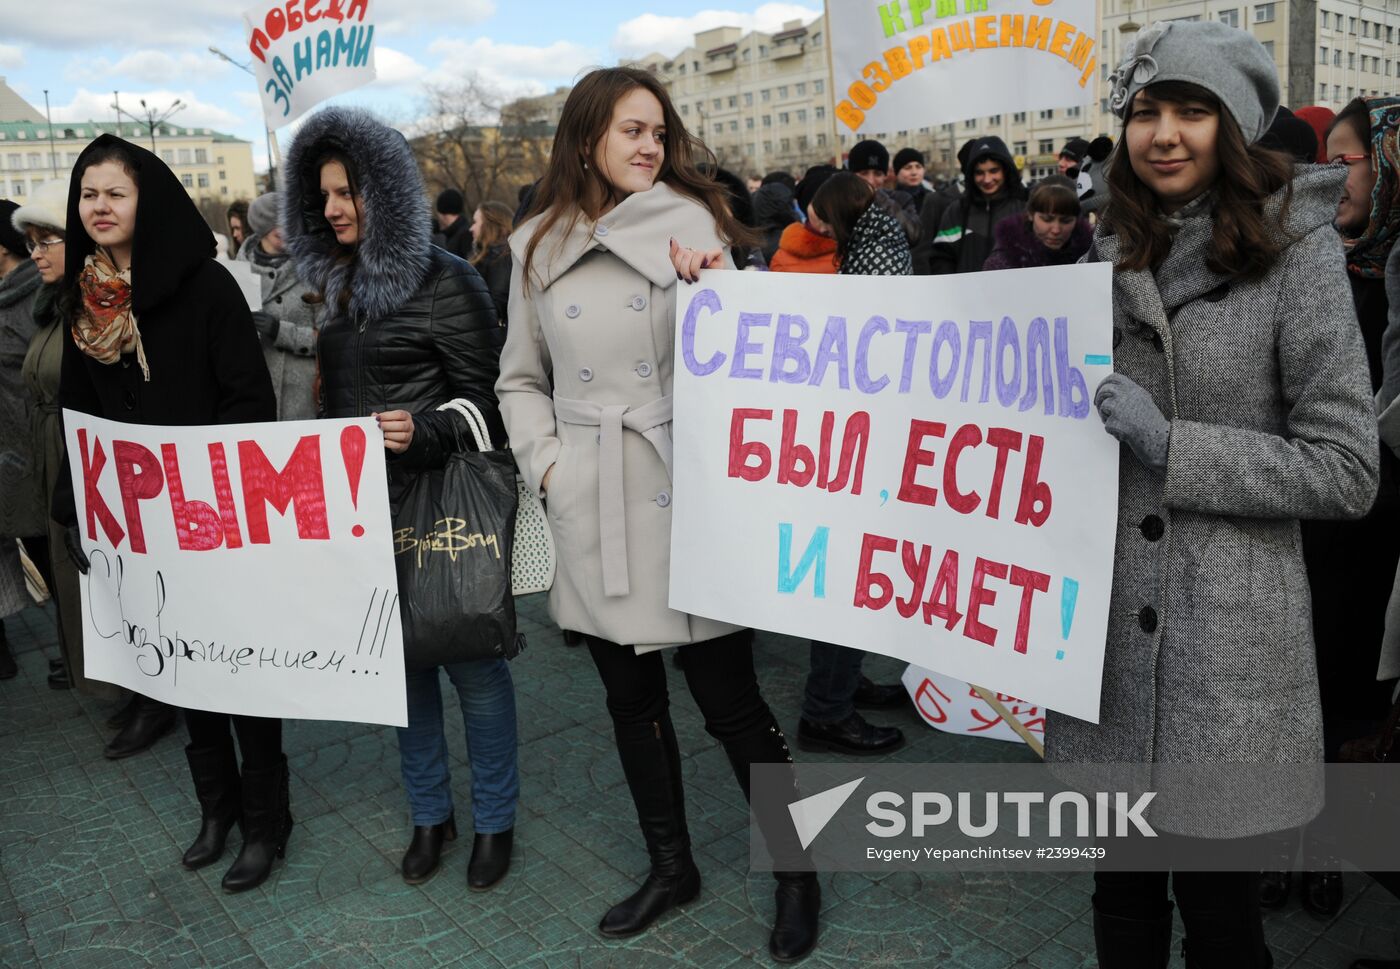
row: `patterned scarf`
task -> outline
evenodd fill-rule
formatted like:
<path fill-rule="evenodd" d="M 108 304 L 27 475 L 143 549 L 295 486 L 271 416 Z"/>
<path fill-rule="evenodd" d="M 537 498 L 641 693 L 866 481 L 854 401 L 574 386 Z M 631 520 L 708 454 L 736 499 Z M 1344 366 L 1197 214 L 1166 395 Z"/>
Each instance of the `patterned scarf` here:
<path fill-rule="evenodd" d="M 1385 265 L 1391 249 L 1400 236 L 1400 98 L 1394 97 L 1366 98 L 1371 135 L 1371 155 L 1378 174 L 1371 198 L 1371 210 L 1365 230 L 1358 238 L 1345 240 L 1348 270 L 1354 275 L 1366 278 L 1383 278 Z"/>
<path fill-rule="evenodd" d="M 82 305 L 71 329 L 78 348 L 94 359 L 105 364 L 115 364 L 123 354 L 134 350 L 145 381 L 149 382 L 150 374 L 137 324 L 131 308 L 131 268 L 119 273 L 107 254 L 100 249 L 87 257 L 79 278 Z"/>

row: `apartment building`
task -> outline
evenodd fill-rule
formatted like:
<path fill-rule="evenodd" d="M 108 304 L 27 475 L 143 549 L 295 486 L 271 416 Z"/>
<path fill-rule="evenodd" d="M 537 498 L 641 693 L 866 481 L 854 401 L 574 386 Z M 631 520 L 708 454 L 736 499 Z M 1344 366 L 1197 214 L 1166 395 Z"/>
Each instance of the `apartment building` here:
<path fill-rule="evenodd" d="M 21 99 L 0 77 L 0 182 L 0 196 L 21 201 L 39 185 L 53 178 L 67 179 L 83 148 L 101 133 L 111 133 L 147 148 L 153 143 L 148 127 L 130 122 L 55 122 L 51 129 L 40 113 Z M 251 199 L 258 194 L 254 178 L 251 143 L 208 128 L 186 127 L 165 123 L 155 125 L 155 150 L 180 179 L 193 199 L 207 197 L 219 200 Z"/>
<path fill-rule="evenodd" d="M 1336 110 L 1355 96 L 1395 93 L 1400 80 L 1400 0 L 1273 0 L 1250 3 L 1239 0 L 1100 0 L 1099 88 L 1081 104 L 968 119 L 929 127 L 851 133 L 832 122 L 831 78 L 823 20 L 790 21 L 778 33 L 744 32 L 734 27 L 718 27 L 695 35 L 693 44 L 672 57 L 654 53 L 627 63 L 649 69 L 662 78 L 688 127 L 708 144 L 726 168 L 745 174 L 783 168 L 795 171 L 845 152 L 858 140 L 876 137 L 892 151 L 908 145 L 922 150 L 934 175 L 952 174 L 959 145 L 976 135 L 996 134 L 1006 142 L 1029 179 L 1054 171 L 1059 150 L 1073 137 L 1116 136 L 1119 125 L 1107 107 L 1107 79 L 1140 28 L 1158 20 L 1217 20 L 1252 33 L 1276 59 L 1286 105 L 1321 104 Z M 561 90 L 550 97 L 562 105 Z"/>

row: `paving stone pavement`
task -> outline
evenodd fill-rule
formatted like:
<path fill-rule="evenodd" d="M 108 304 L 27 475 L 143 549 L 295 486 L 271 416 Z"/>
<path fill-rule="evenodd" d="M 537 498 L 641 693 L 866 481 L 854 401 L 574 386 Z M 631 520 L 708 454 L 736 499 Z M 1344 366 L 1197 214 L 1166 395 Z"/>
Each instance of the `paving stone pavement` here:
<path fill-rule="evenodd" d="M 600 685 L 584 651 L 565 647 L 539 596 L 521 600 L 521 621 L 530 646 L 512 665 L 519 705 L 522 788 L 513 869 L 497 890 L 473 894 L 464 885 L 469 836 L 448 847 L 442 871 L 424 887 L 405 886 L 396 869 L 410 831 L 393 729 L 361 724 L 288 721 L 285 733 L 295 825 L 286 860 L 260 890 L 229 897 L 218 888 L 224 865 L 186 873 L 178 858 L 197 828 L 198 815 L 178 731 L 145 754 L 115 763 L 103 760 L 105 705 L 45 687 L 46 659 L 57 655 L 52 612 L 37 606 L 5 622 L 22 674 L 0 685 L 0 968 L 13 969 L 210 966 L 231 969 L 434 969 L 438 967 L 611 969 L 769 965 L 765 942 L 773 905 L 771 875 L 747 872 L 747 817 L 725 758 L 703 727 L 678 670 L 670 670 L 675 722 L 684 754 L 688 810 L 704 886 L 701 898 L 636 939 L 604 940 L 594 926 L 606 907 L 631 892 L 647 864 L 613 746 Z M 1073 969 L 1093 966 L 1089 874 L 892 874 L 824 874 L 821 945 L 803 967 L 908 967 Z M 1266 927 L 1279 969 L 1342 969 L 1359 954 L 1400 958 L 1400 902 L 1362 875 L 1348 875 L 1346 903 L 1336 919 L 1323 924 L 1294 905 L 1268 916 Z M 871 717 L 901 725 L 912 742 L 889 759 L 909 763 L 1031 759 L 1020 745 L 951 737 L 925 728 L 911 709 Z M 760 682 L 780 721 L 794 730 L 806 663 L 805 643 L 761 634 L 757 651 Z M 468 804 L 468 771 L 457 704 L 445 703 L 458 803 Z M 897 678 L 899 664 L 876 656 L 866 669 L 880 680 Z"/>

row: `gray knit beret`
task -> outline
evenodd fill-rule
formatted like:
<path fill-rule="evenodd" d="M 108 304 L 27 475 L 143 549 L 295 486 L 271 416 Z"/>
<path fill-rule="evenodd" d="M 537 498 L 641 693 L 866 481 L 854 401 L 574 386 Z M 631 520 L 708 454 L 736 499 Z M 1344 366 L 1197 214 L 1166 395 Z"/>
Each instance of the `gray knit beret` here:
<path fill-rule="evenodd" d="M 1132 51 L 1110 78 L 1110 105 L 1117 118 L 1124 119 L 1136 93 L 1153 84 L 1169 81 L 1191 82 L 1213 93 L 1233 117 L 1248 143 L 1255 143 L 1267 132 L 1280 103 L 1280 83 L 1273 59 L 1250 33 L 1218 21 L 1158 21 L 1137 33 Z"/>
<path fill-rule="evenodd" d="M 275 192 L 270 192 L 257 197 L 248 207 L 248 226 L 256 235 L 263 235 L 278 226 L 279 194 Z"/>

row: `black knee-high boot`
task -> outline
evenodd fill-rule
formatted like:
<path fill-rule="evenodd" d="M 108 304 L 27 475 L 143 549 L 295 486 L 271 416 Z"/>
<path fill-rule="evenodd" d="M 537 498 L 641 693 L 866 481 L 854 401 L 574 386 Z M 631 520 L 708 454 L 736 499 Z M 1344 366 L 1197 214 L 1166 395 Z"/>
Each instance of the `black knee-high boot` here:
<path fill-rule="evenodd" d="M 807 956 L 815 947 L 818 935 L 821 900 L 820 886 L 814 871 L 774 871 L 778 885 L 775 892 L 776 914 L 769 942 L 770 955 L 778 962 L 795 962 Z M 720 739 L 747 800 L 751 797 L 750 767 L 755 764 L 792 764 L 792 759 L 786 737 L 770 713 L 759 725 L 740 735 Z M 774 860 L 805 856 L 786 810 L 775 810 L 776 806 L 767 806 L 755 814 Z M 799 799 L 794 772 L 791 800 Z"/>
<path fill-rule="evenodd" d="M 289 809 L 289 772 L 285 756 L 280 756 L 273 765 L 257 768 L 244 767 L 242 774 L 242 806 L 245 837 L 239 855 L 222 880 L 223 890 L 232 893 L 246 891 L 263 883 L 271 873 L 275 858 L 284 857 L 286 844 L 293 824 Z"/>
<path fill-rule="evenodd" d="M 202 816 L 199 834 L 183 855 L 182 864 L 186 869 L 195 870 L 207 866 L 222 857 L 229 832 L 236 823 L 241 824 L 241 784 L 235 752 L 231 743 L 202 749 L 188 744 L 185 749 Z"/>
<path fill-rule="evenodd" d="M 618 751 L 651 861 L 651 870 L 639 890 L 607 912 L 598 926 L 603 935 L 614 937 L 629 936 L 644 930 L 664 912 L 693 900 L 700 892 L 701 878 L 692 858 L 685 816 L 679 749 L 668 713 L 656 721 L 638 724 L 614 724 Z"/>
<path fill-rule="evenodd" d="M 1100 969 L 1167 969 L 1170 959 L 1170 949 L 1173 921 L 1173 907 L 1171 902 L 1163 901 L 1164 909 L 1157 917 L 1144 919 L 1124 917 L 1103 912 L 1096 903 L 1093 909 L 1093 922 L 1096 950 Z"/>

